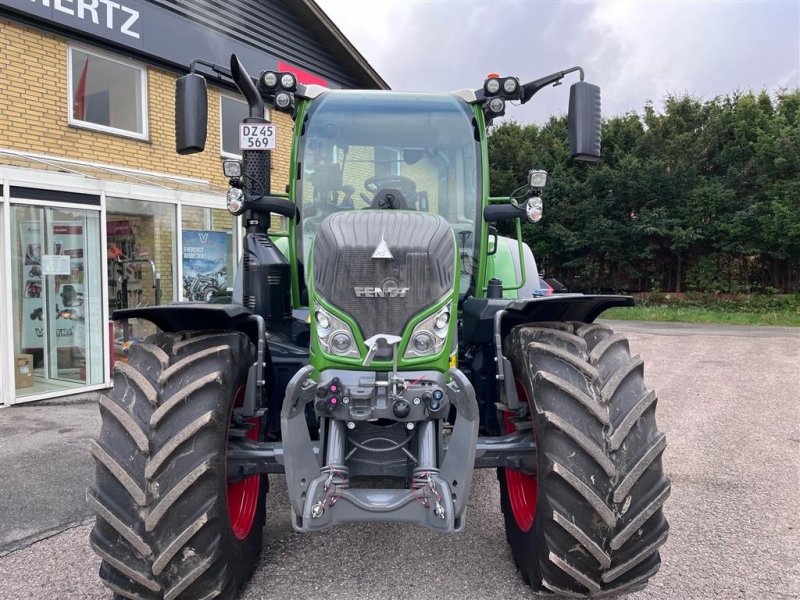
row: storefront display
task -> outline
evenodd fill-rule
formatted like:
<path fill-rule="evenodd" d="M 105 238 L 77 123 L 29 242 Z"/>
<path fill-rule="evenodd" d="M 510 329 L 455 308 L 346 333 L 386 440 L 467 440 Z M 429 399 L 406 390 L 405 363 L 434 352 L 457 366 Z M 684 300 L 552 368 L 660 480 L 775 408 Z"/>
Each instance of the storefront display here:
<path fill-rule="evenodd" d="M 99 298 L 101 288 L 99 210 L 89 209 L 46 208 L 34 205 L 12 204 L 11 304 L 16 317 L 13 331 L 15 356 L 26 357 L 27 378 L 16 380 L 18 396 L 102 383 L 104 379 L 102 346 L 103 340 L 101 305 L 89 298 Z M 16 367 L 22 377 L 20 365 Z"/>
<path fill-rule="evenodd" d="M 81 332 L 76 330 L 84 320 L 83 313 L 84 231 L 82 222 L 52 222 L 48 236 L 52 241 L 52 254 L 42 253 L 40 221 L 24 221 L 19 223 L 21 244 L 24 249 L 23 275 L 25 280 L 22 304 L 22 346 L 27 349 L 42 349 L 45 341 L 43 322 L 45 317 L 45 311 L 43 283 L 49 276 L 53 277 L 55 304 L 53 308 L 56 318 L 56 348 L 75 348 L 75 339 Z"/>
<path fill-rule="evenodd" d="M 184 230 L 182 234 L 183 246 L 183 295 L 186 300 L 193 301 L 213 302 L 230 296 L 229 288 L 233 284 L 228 274 L 233 272 L 228 268 L 231 256 L 231 234 L 223 232 Z"/>
<path fill-rule="evenodd" d="M 237 252 L 233 232 L 237 224 L 228 211 L 208 205 L 223 198 L 208 195 L 201 206 L 180 202 L 159 202 L 130 197 L 94 197 L 95 206 L 70 206 L 68 201 L 92 196 L 43 191 L 41 200 L 36 190 L 26 189 L 18 200 L 12 195 L 7 206 L 10 253 L 5 276 L 10 285 L 10 339 L 6 347 L 14 360 L 9 372 L 15 402 L 109 385 L 113 363 L 126 360 L 131 343 L 158 332 L 152 323 L 140 320 L 109 322 L 113 311 L 121 308 L 161 304 L 178 301 L 231 302 Z"/>
<path fill-rule="evenodd" d="M 235 270 L 235 253 L 233 231 L 236 224 L 228 210 L 184 206 L 182 212 L 182 299 L 188 301 L 200 301 L 220 303 L 230 302 L 232 295 Z"/>

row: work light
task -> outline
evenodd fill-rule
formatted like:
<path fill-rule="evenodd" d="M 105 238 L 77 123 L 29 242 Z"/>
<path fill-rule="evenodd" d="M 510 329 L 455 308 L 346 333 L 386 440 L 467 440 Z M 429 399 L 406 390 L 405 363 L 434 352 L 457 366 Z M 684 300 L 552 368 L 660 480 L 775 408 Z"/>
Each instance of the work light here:
<path fill-rule="evenodd" d="M 296 83 L 296 79 L 294 75 L 290 73 L 283 73 L 280 78 L 280 84 L 283 89 L 290 91 L 294 90 Z"/>
<path fill-rule="evenodd" d="M 547 172 L 543 170 L 529 170 L 529 187 L 536 189 L 542 189 L 545 187 L 547 179 Z"/>
<path fill-rule="evenodd" d="M 516 78 L 512 77 L 508 77 L 503 82 L 503 89 L 505 93 L 511 95 L 516 93 L 519 87 L 519 83 Z"/>
<path fill-rule="evenodd" d="M 496 97 L 490 100 L 488 104 L 489 109 L 491 113 L 499 114 L 503 113 L 505 108 L 505 102 L 502 98 Z"/>
<path fill-rule="evenodd" d="M 291 95 L 286 92 L 280 92 L 275 95 L 274 101 L 276 106 L 280 109 L 284 109 L 288 108 L 291 104 Z"/>
<path fill-rule="evenodd" d="M 240 160 L 223 160 L 223 172 L 226 177 L 231 178 L 237 178 L 241 177 L 242 173 L 242 168 Z"/>
<path fill-rule="evenodd" d="M 485 92 L 489 95 L 494 95 L 498 93 L 501 86 L 500 81 L 496 78 L 487 79 L 484 85 Z"/>
<path fill-rule="evenodd" d="M 276 73 L 271 71 L 265 71 L 261 76 L 261 81 L 264 86 L 269 89 L 275 88 L 278 83 L 278 77 Z"/>

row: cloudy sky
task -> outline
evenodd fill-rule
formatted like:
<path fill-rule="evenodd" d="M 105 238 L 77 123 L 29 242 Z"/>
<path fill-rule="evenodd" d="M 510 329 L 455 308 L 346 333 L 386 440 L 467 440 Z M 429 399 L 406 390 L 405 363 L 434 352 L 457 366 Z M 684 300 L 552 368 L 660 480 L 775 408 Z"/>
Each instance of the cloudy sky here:
<path fill-rule="evenodd" d="M 665 95 L 689 93 L 706 100 L 739 89 L 800 88 L 800 0 L 633 1 L 617 0 L 590 2 L 572 1 L 500 0 L 316 0 L 324 10 L 394 90 L 445 91 L 480 87 L 487 72 L 518 76 L 524 82 L 576 65 L 584 66 L 587 80 L 602 86 L 604 113 L 608 116 L 642 108 L 649 99 L 659 108 Z M 506 113 L 520 122 L 540 121 L 566 110 L 570 79 L 563 86 L 542 90 L 524 107 Z"/>

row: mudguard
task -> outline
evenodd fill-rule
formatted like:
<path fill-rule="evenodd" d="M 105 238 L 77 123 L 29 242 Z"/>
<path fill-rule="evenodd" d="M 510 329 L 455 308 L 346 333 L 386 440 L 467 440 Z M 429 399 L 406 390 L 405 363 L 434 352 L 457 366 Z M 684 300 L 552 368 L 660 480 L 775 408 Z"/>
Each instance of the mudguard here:
<path fill-rule="evenodd" d="M 180 302 L 182 303 L 114 310 L 112 314 L 112 320 L 116 321 L 136 318 L 150 321 L 163 331 L 170 332 L 176 332 L 186 330 L 236 330 L 246 334 L 256 346 L 258 342 L 258 325 L 254 315 L 246 308 L 239 304 L 211 304 L 199 302 Z"/>
<path fill-rule="evenodd" d="M 511 364 L 503 354 L 503 340 L 515 326 L 527 323 L 549 321 L 575 321 L 591 323 L 604 311 L 610 308 L 631 306 L 635 304 L 633 297 L 620 295 L 557 294 L 549 297 L 538 297 L 515 300 L 501 299 L 468 299 L 463 304 L 463 338 L 466 343 L 493 344 L 497 371 L 496 377 L 498 396 L 502 403 L 513 409 L 519 408 Z"/>
<path fill-rule="evenodd" d="M 463 326 L 462 339 L 467 342 L 480 343 L 490 343 L 497 334 L 502 338 L 516 325 L 537 321 L 571 321 L 592 322 L 604 311 L 613 307 L 634 306 L 634 300 L 631 296 L 613 295 L 587 295 L 575 293 L 571 294 L 558 294 L 546 297 L 534 297 L 514 300 L 506 299 L 484 299 L 470 298 L 464 301 L 462 306 Z"/>
<path fill-rule="evenodd" d="M 272 365 L 267 340 L 265 321 L 260 315 L 253 314 L 250 310 L 239 304 L 214 304 L 183 302 L 174 304 L 116 310 L 112 314 L 112 320 L 143 319 L 152 322 L 161 330 L 167 332 L 177 332 L 187 330 L 202 331 L 223 330 L 240 332 L 248 336 L 257 350 L 257 360 L 249 369 L 243 411 L 244 416 L 256 415 L 267 404 L 270 393 L 270 382 L 272 378 Z"/>

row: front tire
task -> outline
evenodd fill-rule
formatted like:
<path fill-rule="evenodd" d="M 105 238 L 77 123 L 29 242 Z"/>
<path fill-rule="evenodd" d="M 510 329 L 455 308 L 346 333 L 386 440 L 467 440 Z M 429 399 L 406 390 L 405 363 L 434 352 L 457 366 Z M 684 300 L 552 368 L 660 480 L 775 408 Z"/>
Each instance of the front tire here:
<path fill-rule="evenodd" d="M 630 356 L 627 338 L 603 325 L 572 323 L 536 323 L 515 328 L 505 340 L 505 352 L 512 364 L 521 402 L 529 402 L 537 451 L 537 476 L 532 476 L 508 469 L 499 469 L 501 500 L 507 536 L 515 561 L 527 582 L 536 590 L 572 597 L 616 596 L 641 589 L 660 567 L 659 547 L 667 540 L 668 526 L 661 507 L 670 492 L 670 482 L 664 475 L 660 459 L 666 444 L 664 434 L 657 430 L 655 418 L 656 396 L 644 387 L 642 360 Z M 513 428 L 512 420 L 506 418 L 506 430 Z"/>
<path fill-rule="evenodd" d="M 266 475 L 259 475 L 228 485 L 226 469 L 226 452 L 234 405 L 241 402 L 249 366 L 254 362 L 254 350 L 247 337 L 237 332 L 185 332 L 181 334 L 159 334 L 131 347 L 128 363 L 118 363 L 111 397 L 100 400 L 102 423 L 100 436 L 90 447 L 96 462 L 96 485 L 86 494 L 98 517 L 89 541 L 102 560 L 99 576 L 118 597 L 154 600 L 233 598 L 242 584 L 249 578 L 261 548 L 265 513 Z M 256 418 L 238 433 L 261 440 L 267 428 Z"/>

